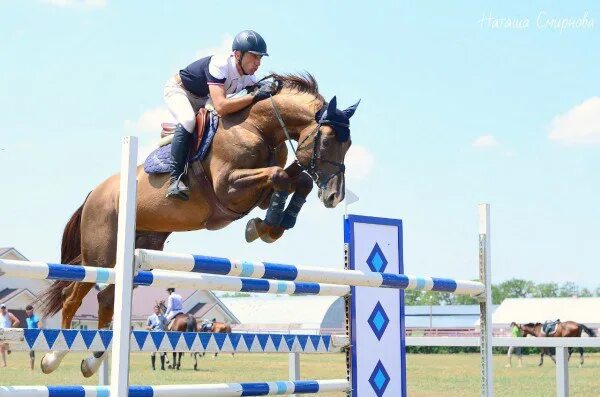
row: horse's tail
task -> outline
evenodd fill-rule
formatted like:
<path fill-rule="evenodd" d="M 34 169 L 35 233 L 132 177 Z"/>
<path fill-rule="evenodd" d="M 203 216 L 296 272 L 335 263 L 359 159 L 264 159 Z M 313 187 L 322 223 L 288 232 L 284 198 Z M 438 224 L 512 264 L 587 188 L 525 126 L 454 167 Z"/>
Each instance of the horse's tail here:
<path fill-rule="evenodd" d="M 81 219 L 83 208 L 87 200 L 87 196 L 83 204 L 75 211 L 66 225 L 63 233 L 61 247 L 61 264 L 81 264 Z M 63 295 L 63 290 L 73 282 L 70 281 L 58 280 L 46 289 L 38 299 L 41 304 L 39 308 L 42 317 L 46 317 L 51 316 L 59 312 L 62 308 Z"/>
<path fill-rule="evenodd" d="M 196 332 L 197 324 L 196 318 L 193 315 L 189 314 L 188 315 L 186 325 L 186 331 L 189 332 Z"/>
<path fill-rule="evenodd" d="M 597 336 L 595 332 L 591 329 L 585 325 L 584 324 L 580 324 L 580 325 L 582 329 L 587 335 L 591 337 L 595 337 Z"/>

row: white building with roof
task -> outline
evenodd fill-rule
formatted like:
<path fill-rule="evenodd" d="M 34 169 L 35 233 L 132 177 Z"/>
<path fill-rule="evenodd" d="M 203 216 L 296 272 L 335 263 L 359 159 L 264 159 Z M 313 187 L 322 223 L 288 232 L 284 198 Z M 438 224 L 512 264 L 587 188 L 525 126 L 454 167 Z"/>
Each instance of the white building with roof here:
<path fill-rule="evenodd" d="M 542 323 L 549 320 L 576 321 L 594 329 L 600 328 L 600 297 L 565 297 L 563 298 L 513 298 L 505 299 L 492 316 L 494 327 L 499 327 L 504 328 L 509 326 L 511 322 L 521 323 L 538 322 Z"/>
<path fill-rule="evenodd" d="M 265 331 L 272 332 L 322 334 L 345 332 L 345 311 L 343 298 L 324 296 L 272 296 L 253 294 L 248 297 L 220 297 L 223 303 L 241 323 L 233 328 L 237 331 L 249 331 L 258 332 Z"/>

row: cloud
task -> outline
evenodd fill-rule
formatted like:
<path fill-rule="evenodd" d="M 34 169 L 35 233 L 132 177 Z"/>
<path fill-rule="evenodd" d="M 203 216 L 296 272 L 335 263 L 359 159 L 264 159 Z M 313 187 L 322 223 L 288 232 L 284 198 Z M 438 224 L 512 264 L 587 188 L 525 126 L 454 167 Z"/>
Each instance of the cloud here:
<path fill-rule="evenodd" d="M 553 119 L 549 135 L 549 139 L 565 145 L 575 145 L 600 144 L 600 97 L 593 97 L 588 99 L 564 113 L 557 116 Z"/>
<path fill-rule="evenodd" d="M 224 34 L 222 41 L 219 46 L 213 47 L 208 47 L 200 49 L 196 53 L 196 58 L 202 58 L 211 55 L 228 55 L 232 52 L 231 48 L 233 40 L 233 36 L 229 34 Z"/>
<path fill-rule="evenodd" d="M 162 106 L 148 110 L 141 114 L 139 118 L 134 121 L 130 120 L 126 120 L 124 124 L 125 130 L 137 133 L 155 133 L 159 138 L 161 129 L 161 123 L 166 122 L 174 122 L 174 118 L 170 112 L 166 107 Z"/>
<path fill-rule="evenodd" d="M 346 155 L 345 162 L 347 169 L 348 177 L 359 180 L 366 179 L 371 173 L 375 164 L 374 156 L 364 147 L 359 145 L 353 144 Z"/>
<path fill-rule="evenodd" d="M 499 146 L 499 144 L 497 140 L 491 135 L 483 135 L 474 140 L 472 143 L 473 147 L 485 149 L 487 148 L 491 148 Z"/>
<path fill-rule="evenodd" d="M 89 8 L 104 8 L 107 4 L 107 0 L 41 0 L 42 3 L 44 3 L 60 7 L 68 7 Z"/>

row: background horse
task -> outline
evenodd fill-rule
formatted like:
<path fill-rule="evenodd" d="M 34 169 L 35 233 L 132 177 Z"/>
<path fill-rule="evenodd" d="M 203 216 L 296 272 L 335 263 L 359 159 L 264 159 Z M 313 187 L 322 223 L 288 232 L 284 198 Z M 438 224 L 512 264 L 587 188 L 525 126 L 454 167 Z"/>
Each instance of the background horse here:
<path fill-rule="evenodd" d="M 199 332 L 222 333 L 231 333 L 232 331 L 230 324 L 224 322 L 220 322 L 215 320 L 216 321 L 212 321 L 209 329 L 204 328 L 202 323 L 199 323 L 197 330 Z M 219 353 L 214 353 L 213 357 L 217 357 Z M 202 356 L 206 355 L 204 351 L 201 355 Z M 236 353 L 231 353 L 233 357 Z M 198 354 L 197 352 L 193 354 Z"/>
<path fill-rule="evenodd" d="M 544 324 L 540 323 L 530 323 L 517 325 L 523 331 L 524 336 L 529 335 L 536 337 L 581 337 L 583 331 L 590 337 L 595 337 L 596 335 L 594 331 L 585 325 L 572 321 L 558 322 L 554 334 L 546 335 L 542 328 Z M 545 354 L 550 356 L 554 363 L 555 361 L 556 363 L 553 352 L 554 348 L 541 347 L 541 353 L 539 366 L 543 365 L 543 358 Z M 584 362 L 583 348 L 579 346 L 578 350 L 580 354 L 580 367 L 583 366 Z M 569 360 L 572 352 L 572 348 L 569 348 Z"/>
<path fill-rule="evenodd" d="M 195 317 L 190 314 L 180 313 L 172 319 L 168 326 L 167 331 L 178 332 L 194 332 L 197 328 L 197 321 Z M 182 352 L 172 352 L 173 361 L 172 364 L 169 364 L 169 368 L 179 370 L 181 365 L 181 359 L 184 353 Z M 164 314 L 166 310 L 166 306 L 164 300 L 159 302 L 160 311 Z M 194 365 L 194 370 L 197 370 L 197 360 Z"/>
<path fill-rule="evenodd" d="M 245 238 L 250 241 L 258 236 L 265 241 L 274 241 L 294 225 L 298 213 L 312 187 L 311 179 L 317 184 L 319 198 L 325 207 L 333 208 L 344 199 L 345 176 L 344 159 L 351 143 L 349 121 L 359 103 L 341 111 L 334 96 L 328 104 L 319 93 L 317 84 L 312 76 L 272 75 L 279 88 L 274 96 L 221 119 L 209 153 L 203 160 L 191 163 L 188 168 L 190 195 L 188 202 L 165 198 L 170 174 L 147 174 L 140 165 L 137 170 L 136 248 L 162 250 L 169 233 L 203 229 L 213 230 L 222 228 L 243 217 L 256 207 L 267 209 L 267 223 L 254 219 Z M 114 267 L 117 245 L 118 210 L 120 177 L 116 173 L 94 189 L 72 216 L 64 229 L 61 250 L 61 263 L 106 267 Z M 42 316 L 48 316 L 62 311 L 62 329 L 70 329 L 73 317 L 94 284 L 85 282 L 56 281 L 40 297 Z M 114 301 L 114 284 L 98 292 L 98 329 L 108 329 L 112 320 Z M 41 362 L 42 371 L 47 374 L 58 368 L 67 351 L 53 351 L 44 355 Z M 82 361 L 80 370 L 86 378 L 97 371 L 106 354 L 101 351 Z M 285 143 L 287 139 L 299 142 L 294 152 L 297 160 L 284 170 L 287 154 Z M 290 204 L 285 208 L 287 195 L 293 193 Z"/>

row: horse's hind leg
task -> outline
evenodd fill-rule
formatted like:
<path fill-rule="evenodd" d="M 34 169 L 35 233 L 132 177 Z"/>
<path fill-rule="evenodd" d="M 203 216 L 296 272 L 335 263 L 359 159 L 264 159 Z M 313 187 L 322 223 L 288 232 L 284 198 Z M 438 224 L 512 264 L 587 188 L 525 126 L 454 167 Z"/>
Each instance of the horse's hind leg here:
<path fill-rule="evenodd" d="M 580 359 L 580 364 L 579 366 L 580 368 L 583 367 L 584 361 L 584 351 L 583 347 L 579 347 Z"/>
<path fill-rule="evenodd" d="M 111 284 L 98 293 L 97 298 L 99 306 L 98 317 L 98 329 L 109 329 L 112 320 L 114 309 L 114 295 L 115 287 Z M 107 354 L 103 351 L 97 351 L 99 352 L 94 352 L 92 356 L 82 360 L 80 367 L 82 373 L 84 377 L 91 377 L 99 368 L 102 363 L 106 358 Z"/>
<path fill-rule="evenodd" d="M 98 329 L 108 329 L 113 319 L 114 309 L 115 289 L 114 285 L 109 285 L 97 294 L 98 304 Z M 162 250 L 166 239 L 170 233 L 160 233 L 138 232 L 136 236 L 135 248 L 145 248 L 158 250 Z M 86 359 L 82 360 L 80 368 L 84 377 L 91 377 L 98 369 L 107 356 L 106 352 L 98 351 Z M 116 250 L 114 255 L 116 256 Z"/>
<path fill-rule="evenodd" d="M 68 294 L 63 302 L 62 319 L 61 327 L 64 329 L 70 329 L 73 317 L 80 306 L 85 296 L 95 284 L 91 283 L 85 283 L 77 282 L 64 289 Z M 54 351 L 47 353 L 42 357 L 41 364 L 42 373 L 48 374 L 57 369 L 61 362 L 68 352 L 67 349 L 63 351 Z"/>

